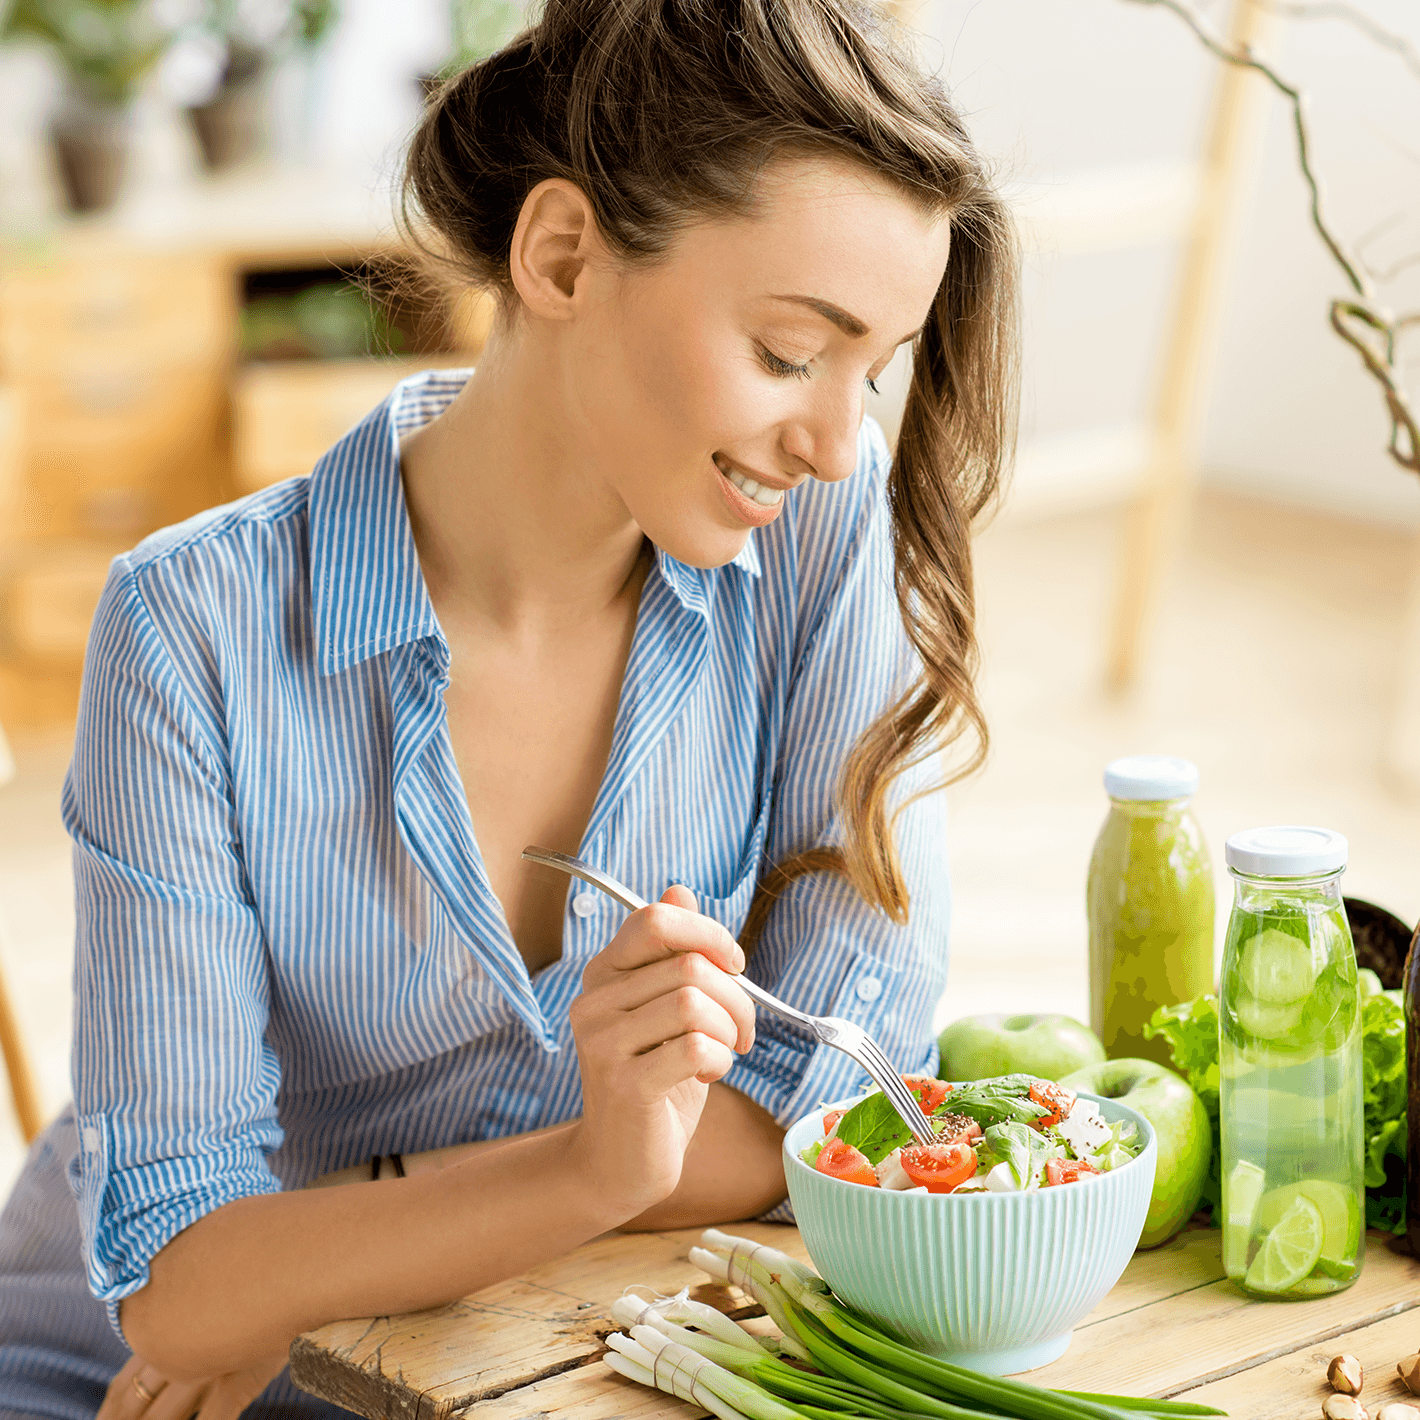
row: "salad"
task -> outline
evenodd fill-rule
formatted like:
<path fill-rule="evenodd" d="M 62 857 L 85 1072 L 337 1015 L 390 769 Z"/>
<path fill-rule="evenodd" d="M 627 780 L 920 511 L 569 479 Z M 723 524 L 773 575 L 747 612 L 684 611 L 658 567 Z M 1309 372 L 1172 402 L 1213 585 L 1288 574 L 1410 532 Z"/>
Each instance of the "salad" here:
<path fill-rule="evenodd" d="M 881 1091 L 872 1092 L 846 1110 L 829 1111 L 824 1118 L 825 1135 L 802 1151 L 802 1161 L 820 1172 L 848 1182 L 900 1191 L 939 1193 L 986 1193 L 1030 1191 L 1084 1180 L 1128 1163 L 1143 1147 L 1132 1122 L 1106 1122 L 1095 1105 L 1062 1086 L 1025 1074 L 1013 1074 L 956 1085 L 924 1076 L 902 1076 L 937 1129 L 933 1144 L 918 1144 Z"/>

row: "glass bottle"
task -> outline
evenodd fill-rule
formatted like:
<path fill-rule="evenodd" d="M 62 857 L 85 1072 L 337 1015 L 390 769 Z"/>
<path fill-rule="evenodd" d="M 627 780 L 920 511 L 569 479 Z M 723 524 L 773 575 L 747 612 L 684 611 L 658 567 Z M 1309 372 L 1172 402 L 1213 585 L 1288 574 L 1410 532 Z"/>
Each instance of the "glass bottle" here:
<path fill-rule="evenodd" d="M 1111 807 L 1094 845 L 1087 884 L 1091 986 L 1091 1024 L 1110 1058 L 1146 1058 L 1171 1065 L 1169 1049 L 1162 1039 L 1146 1041 L 1142 1030 L 1158 1006 L 1192 999 L 1213 989 L 1214 893 L 1210 858 L 1190 804 L 1198 784 L 1198 769 L 1187 760 L 1163 756 L 1136 756 L 1112 761 L 1103 776 Z"/>
<path fill-rule="evenodd" d="M 1228 839 L 1225 858 L 1235 881 L 1235 897 L 1226 942 L 1219 1003 L 1223 1260 L 1227 1275 L 1251 1297 L 1294 1300 L 1335 1293 L 1353 1284 L 1361 1269 L 1364 1251 L 1364 1175 L 1361 1023 L 1356 961 L 1339 882 L 1348 855 L 1345 837 L 1324 829 L 1289 826 L 1250 830 Z"/>

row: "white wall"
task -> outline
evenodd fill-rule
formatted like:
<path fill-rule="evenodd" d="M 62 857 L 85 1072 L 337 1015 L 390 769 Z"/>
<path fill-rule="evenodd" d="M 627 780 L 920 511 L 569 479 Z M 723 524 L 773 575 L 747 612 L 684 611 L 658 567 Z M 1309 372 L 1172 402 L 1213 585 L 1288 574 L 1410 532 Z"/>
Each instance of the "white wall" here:
<path fill-rule="evenodd" d="M 1187 170 L 1199 152 L 1216 66 L 1174 15 L 1125 0 L 928 0 L 909 6 L 982 146 L 1000 162 L 1040 245 L 1026 259 L 1026 377 L 1019 501 L 1044 506 L 1126 491 L 1143 445 L 1179 246 L 1175 236 L 1188 208 Z M 1397 468 L 1382 452 L 1389 431 L 1379 391 L 1327 325 L 1328 302 L 1345 287 L 1310 228 L 1285 105 L 1268 92 L 1226 282 L 1217 357 L 1209 372 L 1199 449 L 1207 481 L 1383 520 L 1420 525 L 1420 479 Z M 1367 252 L 1381 268 L 1420 247 L 1420 73 L 1342 23 L 1312 19 L 1282 24 L 1276 61 L 1315 92 L 1316 161 L 1326 176 L 1337 224 L 1351 239 L 1392 221 Z M 1420 8 L 1411 0 L 1360 0 L 1365 13 L 1420 46 Z M 1419 264 L 1387 290 L 1406 308 L 1420 308 Z M 1420 336 L 1416 332 L 1409 372 L 1420 400 Z M 1084 232 L 1091 212 L 1104 221 L 1098 250 Z M 1206 12 L 1223 23 L 1227 7 L 1214 3 Z"/>

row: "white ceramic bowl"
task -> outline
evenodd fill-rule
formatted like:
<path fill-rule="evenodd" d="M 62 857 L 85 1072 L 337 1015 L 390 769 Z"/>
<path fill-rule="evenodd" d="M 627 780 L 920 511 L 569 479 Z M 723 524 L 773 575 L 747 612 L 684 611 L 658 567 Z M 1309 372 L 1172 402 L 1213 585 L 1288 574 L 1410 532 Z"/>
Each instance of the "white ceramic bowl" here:
<path fill-rule="evenodd" d="M 1108 1121 L 1133 1121 L 1145 1146 L 1133 1161 L 1093 1179 L 1029 1192 L 932 1195 L 884 1190 L 834 1179 L 807 1166 L 798 1155 L 822 1133 L 826 1106 L 792 1125 L 784 1140 L 786 1177 L 798 1227 L 815 1266 L 843 1302 L 872 1317 L 932 1355 L 991 1374 L 1017 1373 L 1050 1363 L 1066 1351 L 1073 1329 L 1115 1284 L 1135 1250 L 1147 1213 L 1154 1180 L 1156 1149 L 1154 1131 L 1146 1118 L 1117 1101 L 1083 1093 Z"/>

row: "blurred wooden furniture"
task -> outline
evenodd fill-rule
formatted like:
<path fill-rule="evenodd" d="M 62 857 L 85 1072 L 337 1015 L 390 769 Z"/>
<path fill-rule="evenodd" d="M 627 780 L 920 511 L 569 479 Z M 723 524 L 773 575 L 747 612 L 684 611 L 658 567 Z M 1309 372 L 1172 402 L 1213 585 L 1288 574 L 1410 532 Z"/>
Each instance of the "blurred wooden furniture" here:
<path fill-rule="evenodd" d="M 15 1112 L 26 1144 L 31 1143 L 41 1129 L 42 1115 L 34 1073 L 13 1005 L 6 977 L 3 933 L 0 935 L 0 1056 L 4 1062 Z M 14 776 L 14 764 L 3 728 L 0 725 L 0 787 Z"/>
<path fill-rule="evenodd" d="M 26 1144 L 32 1143 L 42 1128 L 43 1119 L 35 1077 L 6 981 L 3 958 L 0 958 L 0 1052 L 5 1064 L 13 1106 Z"/>
<path fill-rule="evenodd" d="M 1144 641 L 1155 612 L 1161 588 L 1190 513 L 1197 480 L 1197 441 L 1203 380 L 1216 343 L 1227 258 L 1234 243 L 1245 173 L 1255 148 L 1256 113 L 1266 85 L 1261 76 L 1220 60 L 1195 209 L 1190 223 L 1173 298 L 1173 309 L 1158 377 L 1152 435 L 1142 490 L 1130 510 L 1121 561 L 1120 581 L 1106 673 L 1111 688 L 1122 691 L 1137 679 Z M 1258 46 L 1276 27 L 1276 16 L 1249 0 L 1234 0 L 1228 41 L 1234 47 Z M 1192 43 L 1191 36 L 1180 34 L 1180 43 Z"/>
<path fill-rule="evenodd" d="M 428 1312 L 335 1323 L 296 1339 L 291 1352 L 291 1377 L 299 1387 L 374 1420 L 511 1420 L 566 1414 L 589 1420 L 684 1420 L 706 1412 L 621 1378 L 599 1362 L 613 1324 L 608 1309 L 628 1284 L 645 1284 L 666 1295 L 689 1285 L 693 1295 L 741 1318 L 763 1314 L 738 1290 L 711 1284 L 685 1259 L 699 1229 L 655 1234 L 610 1234 L 510 1281 Z M 1223 1276 L 1220 1231 L 1194 1227 L 1156 1250 L 1136 1253 L 1119 1282 L 1079 1326 L 1063 1358 L 1024 1377 L 1043 1387 L 1183 1399 L 1254 1420 L 1287 1420 L 1320 1412 L 1329 1358 L 1342 1351 L 1359 1356 L 1367 1374 L 1367 1408 L 1409 1397 L 1394 1373 L 1396 1360 L 1412 1351 L 1420 1300 L 1420 1263 L 1392 1248 L 1390 1235 L 1371 1232 L 1362 1276 L 1349 1291 L 1292 1305 L 1250 1301 Z M 797 1258 L 808 1257 L 795 1228 L 736 1223 L 728 1231 L 767 1242 Z"/>
<path fill-rule="evenodd" d="M 430 364 L 469 364 L 488 327 L 484 304 L 465 301 L 446 328 L 459 353 L 402 360 L 240 362 L 239 318 L 244 278 L 253 271 L 358 268 L 367 258 L 396 251 L 382 197 L 321 174 L 272 169 L 194 183 L 180 190 L 144 195 L 102 218 L 60 223 L 36 240 L 0 242 L 0 716 L 13 726 L 63 723 L 73 718 L 88 627 L 112 557 L 152 531 L 280 478 L 307 473 L 322 452 L 385 395 L 403 374 Z"/>

